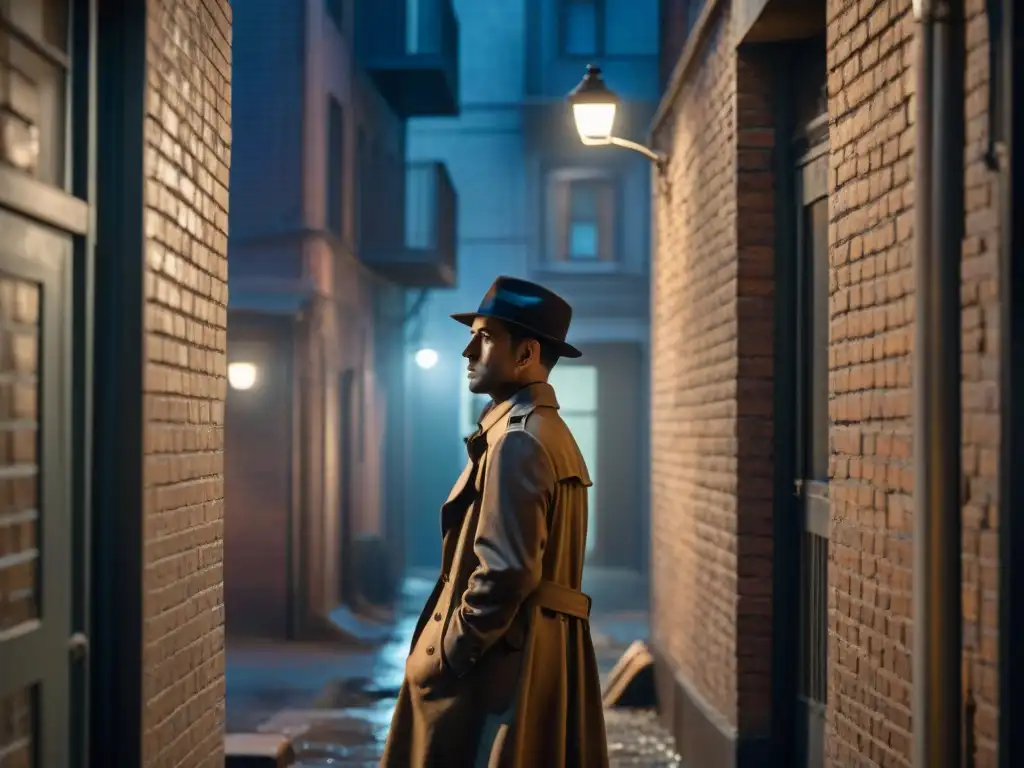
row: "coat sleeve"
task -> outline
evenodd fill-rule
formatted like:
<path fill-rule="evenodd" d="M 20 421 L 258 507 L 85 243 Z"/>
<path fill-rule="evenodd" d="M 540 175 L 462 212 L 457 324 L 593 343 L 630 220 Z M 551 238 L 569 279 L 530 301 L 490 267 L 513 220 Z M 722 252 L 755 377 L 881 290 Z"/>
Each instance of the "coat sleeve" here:
<path fill-rule="evenodd" d="M 547 511 L 556 485 L 556 476 L 550 457 L 535 437 L 524 430 L 507 432 L 495 445 L 488 463 L 476 536 L 473 545 L 479 564 L 472 574 L 458 608 L 453 614 L 444 639 L 444 661 L 457 676 L 465 675 L 484 652 L 500 638 L 510 625 L 524 599 L 535 589 L 541 579 L 542 557 L 547 537 Z"/>

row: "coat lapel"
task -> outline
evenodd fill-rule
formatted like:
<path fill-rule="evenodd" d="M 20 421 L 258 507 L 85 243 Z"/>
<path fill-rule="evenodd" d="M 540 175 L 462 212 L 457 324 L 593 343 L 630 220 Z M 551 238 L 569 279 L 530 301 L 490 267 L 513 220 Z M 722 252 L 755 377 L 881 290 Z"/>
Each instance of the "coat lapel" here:
<path fill-rule="evenodd" d="M 441 508 L 441 530 L 443 535 L 453 527 L 460 524 L 469 505 L 459 503 L 459 499 L 467 492 L 469 483 L 474 482 L 478 492 L 482 488 L 488 445 L 493 442 L 488 433 L 504 431 L 496 428 L 504 424 L 515 406 L 527 404 L 543 405 L 558 408 L 553 389 L 546 383 L 538 383 L 526 386 L 509 399 L 493 405 L 486 409 L 480 417 L 478 431 L 465 441 L 469 459 Z"/>

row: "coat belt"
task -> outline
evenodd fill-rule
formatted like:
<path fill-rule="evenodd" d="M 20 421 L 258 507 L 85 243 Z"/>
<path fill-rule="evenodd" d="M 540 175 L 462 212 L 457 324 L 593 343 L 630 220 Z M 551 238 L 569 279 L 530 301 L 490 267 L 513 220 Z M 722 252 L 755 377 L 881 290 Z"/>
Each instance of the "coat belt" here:
<path fill-rule="evenodd" d="M 585 621 L 589 621 L 592 599 L 581 591 L 551 581 L 543 580 L 529 597 L 527 601 L 538 607 Z"/>

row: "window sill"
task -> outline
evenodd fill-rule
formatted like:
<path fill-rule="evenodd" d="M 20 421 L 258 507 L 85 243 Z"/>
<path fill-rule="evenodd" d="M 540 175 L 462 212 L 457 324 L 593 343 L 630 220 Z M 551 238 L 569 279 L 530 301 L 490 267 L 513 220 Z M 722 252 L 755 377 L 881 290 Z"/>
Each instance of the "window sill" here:
<path fill-rule="evenodd" d="M 537 265 L 538 271 L 548 273 L 574 275 L 580 274 L 589 275 L 604 275 L 617 274 L 624 271 L 624 265 L 617 261 L 574 261 L 546 260 Z"/>

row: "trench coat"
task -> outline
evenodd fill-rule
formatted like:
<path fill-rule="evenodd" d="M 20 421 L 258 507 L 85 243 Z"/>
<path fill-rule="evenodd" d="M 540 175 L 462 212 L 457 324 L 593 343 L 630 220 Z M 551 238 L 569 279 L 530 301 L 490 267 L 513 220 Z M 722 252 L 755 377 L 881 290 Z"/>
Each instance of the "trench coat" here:
<path fill-rule="evenodd" d="M 598 669 L 589 626 L 590 598 L 580 591 L 587 529 L 587 489 L 592 485 L 585 462 L 570 431 L 558 413 L 558 404 L 551 385 L 537 382 L 484 413 L 477 432 L 467 440 L 468 462 L 441 509 L 442 567 L 436 585 L 417 622 L 381 766 L 397 768 L 606 768 L 608 757 Z"/>

